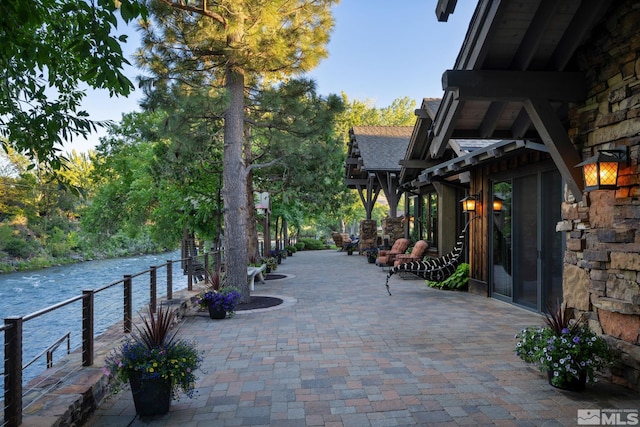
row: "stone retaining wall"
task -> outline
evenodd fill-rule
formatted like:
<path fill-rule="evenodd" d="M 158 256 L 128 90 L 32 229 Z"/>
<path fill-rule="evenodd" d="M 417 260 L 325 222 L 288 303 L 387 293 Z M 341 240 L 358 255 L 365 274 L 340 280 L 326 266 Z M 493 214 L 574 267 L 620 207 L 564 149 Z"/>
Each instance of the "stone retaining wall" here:
<path fill-rule="evenodd" d="M 618 180 L 619 190 L 602 190 L 586 193 L 582 202 L 578 203 L 568 197 L 562 208 L 562 220 L 557 226 L 558 231 L 566 232 L 566 247 L 563 283 L 565 302 L 578 311 L 586 313 L 593 328 L 605 334 L 608 341 L 619 353 L 621 362 L 612 369 L 613 380 L 640 391 L 640 169 L 638 165 L 640 145 L 640 11 L 635 1 L 627 1 L 612 4 L 604 24 L 594 29 L 590 39 L 577 55 L 579 66 L 584 71 L 589 83 L 588 100 L 584 103 L 575 105 L 570 112 L 570 126 L 569 135 L 584 158 L 594 155 L 598 149 L 609 149 L 622 145 L 628 146 L 630 162 L 622 167 Z"/>

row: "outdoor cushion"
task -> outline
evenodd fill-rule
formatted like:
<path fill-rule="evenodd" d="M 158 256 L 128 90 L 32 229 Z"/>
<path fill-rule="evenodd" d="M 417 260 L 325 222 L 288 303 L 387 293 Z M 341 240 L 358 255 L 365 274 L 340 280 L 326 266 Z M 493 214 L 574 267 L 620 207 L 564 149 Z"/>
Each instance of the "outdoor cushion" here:
<path fill-rule="evenodd" d="M 414 246 L 410 254 L 399 254 L 395 256 L 394 266 L 398 266 L 398 265 L 413 261 L 421 261 L 425 254 L 429 246 L 427 242 L 423 240 L 419 240 Z"/>
<path fill-rule="evenodd" d="M 396 256 L 400 254 L 404 254 L 408 247 L 410 242 L 408 239 L 402 238 L 398 238 L 394 243 L 390 250 L 380 250 L 378 253 L 378 257 L 375 263 L 380 266 L 393 266 Z"/>

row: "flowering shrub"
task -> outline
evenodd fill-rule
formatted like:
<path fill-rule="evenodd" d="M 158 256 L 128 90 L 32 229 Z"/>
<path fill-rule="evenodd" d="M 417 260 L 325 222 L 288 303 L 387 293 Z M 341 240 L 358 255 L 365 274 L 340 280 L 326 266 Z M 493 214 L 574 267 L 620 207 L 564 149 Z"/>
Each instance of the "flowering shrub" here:
<path fill-rule="evenodd" d="M 552 385 L 561 386 L 585 374 L 589 383 L 596 383 L 595 372 L 601 371 L 611 363 L 611 353 L 605 340 L 591 331 L 587 325 L 583 323 L 581 318 L 574 322 L 570 322 L 569 318 L 564 316 L 559 309 L 547 316 L 547 326 L 531 327 L 522 329 L 514 336 L 518 341 L 515 349 L 518 356 L 526 362 L 539 365 L 540 370 L 549 372 Z"/>
<path fill-rule="evenodd" d="M 143 328 L 137 328 L 138 333 L 131 338 L 127 338 L 122 345 L 115 349 L 107 356 L 103 371 L 112 381 L 112 386 L 117 389 L 127 382 L 135 375 L 139 375 L 142 380 L 163 378 L 171 380 L 172 395 L 177 397 L 177 393 L 180 389 L 189 397 L 193 396 L 196 378 L 195 371 L 201 366 L 202 358 L 194 343 L 175 339 L 175 334 L 169 334 L 176 312 L 160 307 L 156 315 L 149 310 L 148 318 L 143 318 Z"/>
<path fill-rule="evenodd" d="M 236 306 L 242 297 L 242 295 L 238 292 L 236 288 L 230 287 L 223 287 L 220 291 L 210 290 L 199 295 L 197 301 L 201 308 L 207 308 L 213 306 L 225 311 L 231 315 L 233 315 Z"/>
<path fill-rule="evenodd" d="M 153 379 L 157 378 L 170 379 L 172 386 L 172 395 L 176 396 L 180 389 L 189 397 L 193 396 L 196 378 L 195 371 L 200 367 L 202 360 L 201 355 L 196 349 L 194 344 L 181 340 L 160 347 L 150 348 L 140 341 L 133 339 L 127 339 L 122 345 L 108 356 L 103 371 L 107 376 L 111 376 L 114 380 L 113 384 L 116 388 L 128 382 L 131 377 L 137 373 L 141 375 L 141 379 Z"/>
<path fill-rule="evenodd" d="M 278 266 L 277 259 L 278 258 L 272 257 L 265 257 L 263 258 L 262 259 L 262 263 L 266 265 L 268 269 L 272 272 L 276 271 Z"/>

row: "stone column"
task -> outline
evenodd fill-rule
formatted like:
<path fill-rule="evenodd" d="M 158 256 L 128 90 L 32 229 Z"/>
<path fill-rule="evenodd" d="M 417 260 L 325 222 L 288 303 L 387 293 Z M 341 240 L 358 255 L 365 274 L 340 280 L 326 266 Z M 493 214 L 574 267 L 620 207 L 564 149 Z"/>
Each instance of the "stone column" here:
<path fill-rule="evenodd" d="M 360 253 L 364 249 L 372 248 L 377 247 L 377 221 L 373 220 L 362 220 L 360 223 L 360 236 L 359 245 Z"/>

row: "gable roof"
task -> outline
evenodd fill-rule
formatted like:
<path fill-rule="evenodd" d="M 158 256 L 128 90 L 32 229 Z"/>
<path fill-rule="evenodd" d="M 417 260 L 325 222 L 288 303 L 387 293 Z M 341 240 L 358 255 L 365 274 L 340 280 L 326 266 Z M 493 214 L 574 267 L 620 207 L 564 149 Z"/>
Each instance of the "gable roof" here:
<path fill-rule="evenodd" d="M 350 134 L 351 138 L 356 144 L 363 162 L 363 169 L 367 171 L 400 171 L 399 161 L 403 158 L 406 152 L 413 129 L 411 126 L 354 126 Z"/>

